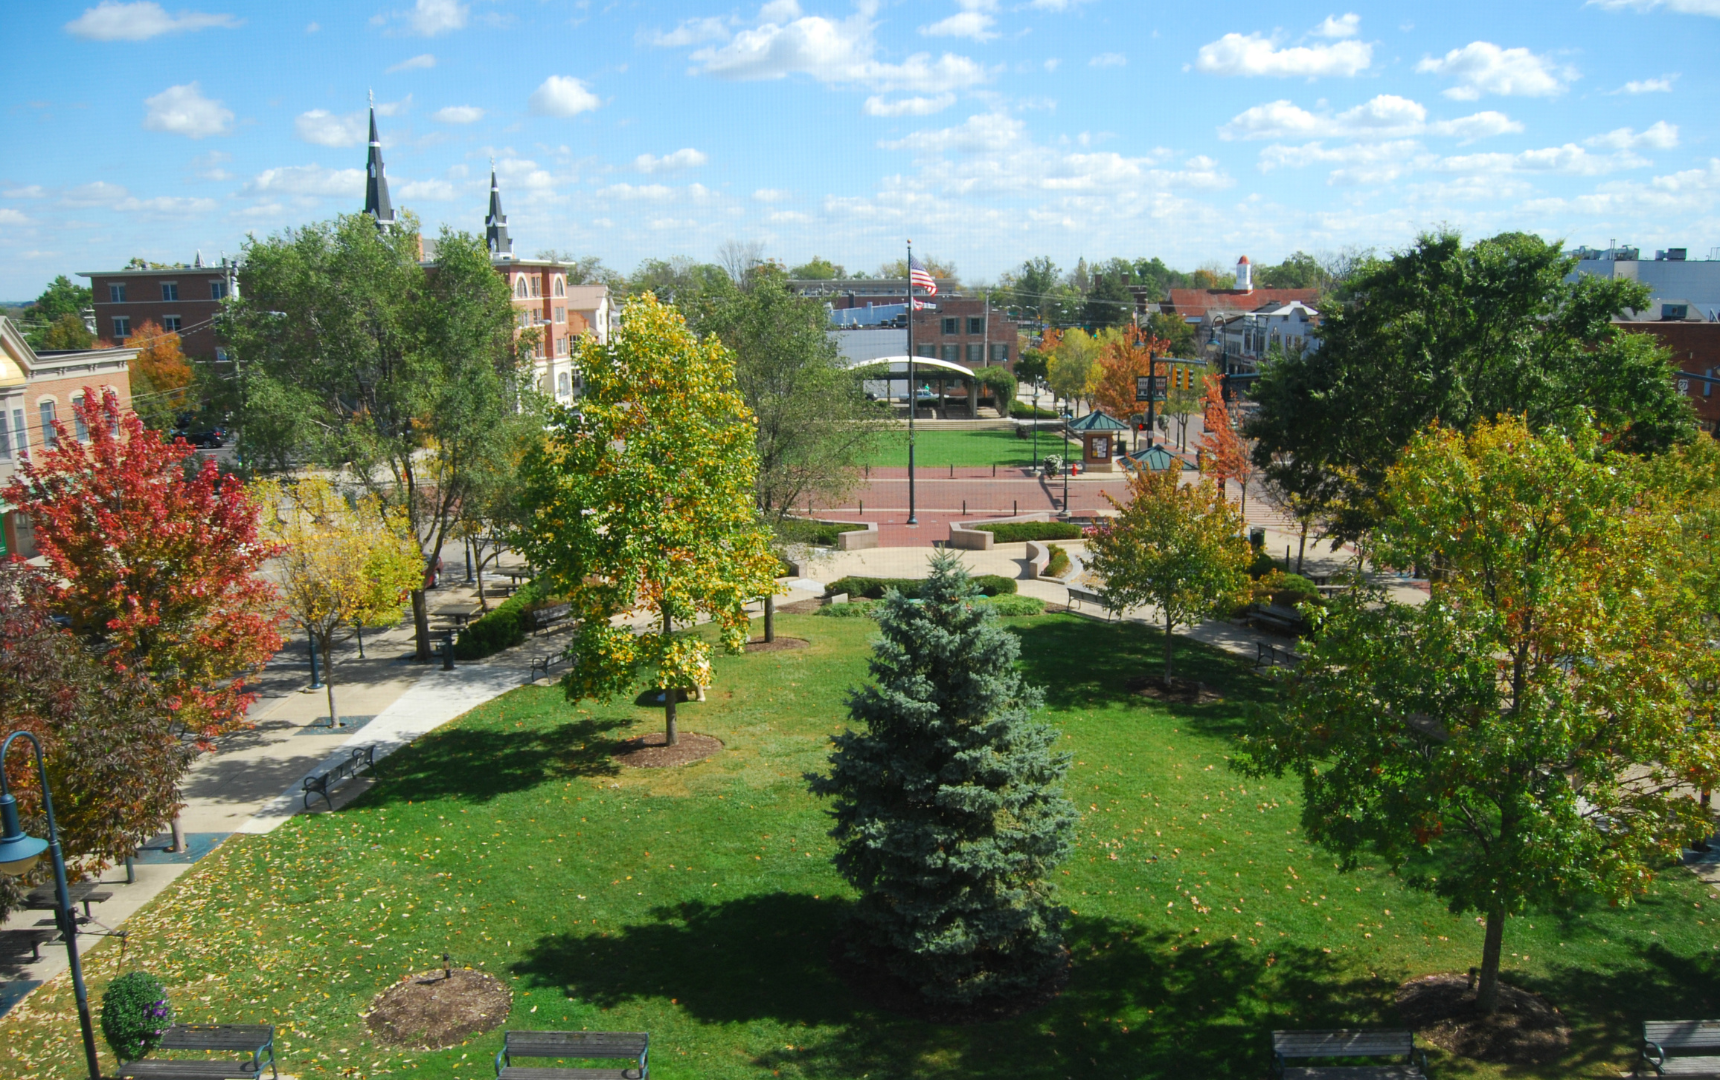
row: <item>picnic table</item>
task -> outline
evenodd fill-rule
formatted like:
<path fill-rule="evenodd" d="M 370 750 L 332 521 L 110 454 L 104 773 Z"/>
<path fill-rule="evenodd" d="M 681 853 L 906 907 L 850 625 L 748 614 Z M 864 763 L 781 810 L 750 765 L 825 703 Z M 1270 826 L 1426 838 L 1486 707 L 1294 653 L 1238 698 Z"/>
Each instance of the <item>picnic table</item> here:
<path fill-rule="evenodd" d="M 431 613 L 433 617 L 449 619 L 454 622 L 456 629 L 464 629 L 467 624 L 473 617 L 472 613 L 463 611 L 437 611 Z"/>
<path fill-rule="evenodd" d="M 116 1074 L 122 1080 L 257 1080 L 266 1061 L 275 1080 L 279 1078 L 273 1049 L 274 1025 L 185 1024 L 172 1026 L 163 1033 L 158 1046 L 159 1050 L 242 1053 L 249 1059 L 229 1057 L 217 1060 L 147 1059 L 122 1064 Z"/>
<path fill-rule="evenodd" d="M 0 930 L 0 961 L 20 959 L 28 952 L 32 962 L 41 960 L 41 946 L 52 942 L 60 936 L 58 930 L 44 927 L 30 927 Z"/>
<path fill-rule="evenodd" d="M 73 905 L 82 904 L 86 918 L 91 917 L 90 905 L 112 899 L 113 891 L 101 882 L 81 882 L 69 885 L 68 890 Z M 25 909 L 57 911 L 59 906 L 55 886 L 45 885 L 31 890 L 26 895 Z"/>

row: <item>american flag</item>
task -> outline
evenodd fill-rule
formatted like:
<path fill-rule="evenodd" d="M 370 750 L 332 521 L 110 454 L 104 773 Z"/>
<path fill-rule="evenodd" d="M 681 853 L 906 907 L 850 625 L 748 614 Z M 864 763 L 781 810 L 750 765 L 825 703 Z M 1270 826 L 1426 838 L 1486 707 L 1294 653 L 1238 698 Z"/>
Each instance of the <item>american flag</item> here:
<path fill-rule="evenodd" d="M 935 280 L 922 264 L 916 259 L 910 256 L 909 261 L 909 271 L 910 291 L 914 288 L 923 288 L 927 295 L 936 295 L 938 291 Z"/>

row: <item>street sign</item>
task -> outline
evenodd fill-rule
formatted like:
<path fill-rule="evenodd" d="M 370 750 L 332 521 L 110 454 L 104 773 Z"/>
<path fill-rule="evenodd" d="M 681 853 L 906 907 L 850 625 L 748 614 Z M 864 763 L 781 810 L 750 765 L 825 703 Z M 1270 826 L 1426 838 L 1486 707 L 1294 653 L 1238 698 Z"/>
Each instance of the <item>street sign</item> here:
<path fill-rule="evenodd" d="M 1135 398 L 1136 402 L 1159 401 L 1165 400 L 1165 394 L 1166 376 L 1158 375 L 1136 376 L 1136 393 Z"/>

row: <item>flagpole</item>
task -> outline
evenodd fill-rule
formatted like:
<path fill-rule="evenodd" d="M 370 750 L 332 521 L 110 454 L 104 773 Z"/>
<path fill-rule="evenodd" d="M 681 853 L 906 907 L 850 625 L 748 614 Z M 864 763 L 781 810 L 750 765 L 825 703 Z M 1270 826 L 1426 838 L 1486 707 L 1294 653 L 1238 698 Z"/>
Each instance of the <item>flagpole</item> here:
<path fill-rule="evenodd" d="M 915 414 L 917 410 L 917 392 L 915 375 L 912 325 L 915 312 L 911 238 L 907 243 L 907 380 L 909 417 L 908 424 L 908 497 L 909 505 L 906 525 L 917 527 L 915 475 Z"/>

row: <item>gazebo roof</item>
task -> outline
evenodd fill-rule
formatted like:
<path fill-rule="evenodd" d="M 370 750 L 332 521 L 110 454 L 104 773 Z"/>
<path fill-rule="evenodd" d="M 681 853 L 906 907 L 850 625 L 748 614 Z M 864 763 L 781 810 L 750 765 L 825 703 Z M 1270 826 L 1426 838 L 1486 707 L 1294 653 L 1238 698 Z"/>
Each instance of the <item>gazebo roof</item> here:
<path fill-rule="evenodd" d="M 1163 448 L 1157 445 L 1126 455 L 1122 458 L 1125 468 L 1135 468 L 1150 471 L 1164 471 L 1180 467 L 1184 469 L 1189 468 L 1187 462 Z"/>
<path fill-rule="evenodd" d="M 1067 429 L 1073 432 L 1096 432 L 1127 431 L 1129 427 L 1101 410 L 1095 410 L 1087 415 L 1068 422 Z"/>

